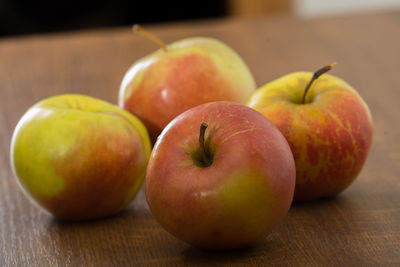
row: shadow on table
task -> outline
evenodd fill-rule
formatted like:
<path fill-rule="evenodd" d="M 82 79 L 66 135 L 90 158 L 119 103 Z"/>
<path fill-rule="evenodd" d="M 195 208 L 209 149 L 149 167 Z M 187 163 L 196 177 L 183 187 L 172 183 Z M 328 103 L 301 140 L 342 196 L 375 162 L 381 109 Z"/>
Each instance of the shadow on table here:
<path fill-rule="evenodd" d="M 316 215 L 318 215 L 317 211 L 331 211 L 331 209 L 346 209 L 353 210 L 355 203 L 354 197 L 350 198 L 344 193 L 338 195 L 326 197 L 309 201 L 293 202 L 289 211 L 289 217 L 291 213 L 296 213 L 311 212 Z"/>
<path fill-rule="evenodd" d="M 128 265 L 178 264 L 187 265 L 242 264 L 257 264 L 261 262 L 269 262 L 279 264 L 284 264 L 290 262 L 296 262 L 296 256 L 303 255 L 301 251 L 310 246 L 311 243 L 304 243 L 307 237 L 314 234 L 316 239 L 321 238 L 315 229 L 329 230 L 331 221 L 341 217 L 343 208 L 354 208 L 352 199 L 342 196 L 303 203 L 294 203 L 288 215 L 260 245 L 248 249 L 229 251 L 205 251 L 190 246 L 168 234 L 153 218 L 147 206 L 142 204 L 143 199 L 139 195 L 139 202 L 134 203 L 117 215 L 99 220 L 72 222 L 61 221 L 49 217 L 48 223 L 42 228 L 43 232 L 40 242 L 45 248 L 49 258 L 59 257 L 60 262 L 68 261 L 73 265 L 91 264 L 108 265 L 118 264 L 123 266 Z M 345 225 L 343 239 L 347 240 L 352 228 L 350 223 Z M 329 241 L 329 236 L 325 237 Z"/>
<path fill-rule="evenodd" d="M 137 254 L 142 244 L 146 242 L 146 235 L 155 228 L 152 217 L 148 209 L 142 206 L 138 206 L 134 204 L 115 215 L 100 219 L 83 221 L 65 221 L 56 219 L 49 216 L 46 223 L 42 226 L 39 243 L 44 249 L 44 256 L 50 259 L 53 263 L 60 262 L 62 266 L 67 262 L 72 266 L 111 266 L 117 263 L 124 266 L 134 261 Z"/>
<path fill-rule="evenodd" d="M 254 264 L 262 262 L 267 263 L 280 264 L 284 265 L 290 262 L 296 262 L 293 250 L 297 250 L 297 254 L 299 254 L 301 240 L 304 229 L 296 229 L 299 225 L 298 220 L 303 221 L 306 231 L 311 231 L 314 226 L 324 222 L 325 220 L 320 219 L 321 215 L 339 209 L 344 206 L 350 206 L 352 205 L 348 198 L 339 195 L 339 196 L 320 199 L 312 201 L 293 203 L 293 204 L 287 216 L 262 243 L 257 246 L 245 250 L 225 251 L 210 251 L 200 250 L 189 246 L 182 250 L 183 263 L 188 265 L 217 264 Z"/>
<path fill-rule="evenodd" d="M 258 245 L 250 248 L 238 250 L 226 251 L 210 251 L 202 250 L 189 246 L 182 251 L 182 255 L 184 264 L 190 265 L 195 264 L 213 264 L 249 264 L 253 261 L 257 261 L 257 258 L 263 258 L 263 260 L 267 260 L 271 257 L 282 254 L 279 252 L 285 249 L 285 244 L 277 236 L 275 233 L 273 238 L 269 238 Z"/>
<path fill-rule="evenodd" d="M 290 262 L 296 262 L 296 255 L 301 256 L 304 243 L 304 235 L 310 232 L 316 225 L 326 222 L 327 218 L 322 220 L 323 215 L 342 208 L 352 206 L 352 200 L 340 195 L 339 196 L 320 199 L 314 201 L 294 203 L 291 208 L 287 216 L 271 233 L 263 242 L 256 246 L 247 249 L 228 251 L 211 251 L 203 250 L 187 245 L 181 245 L 178 258 L 183 265 L 222 265 L 241 264 L 245 265 L 265 263 L 270 263 L 280 265 L 286 265 Z M 304 229 L 298 229 L 300 220 L 304 225 Z M 179 241 L 171 242 L 172 247 Z M 306 248 L 311 244 L 305 244 Z M 297 249 L 296 253 L 292 252 Z"/>

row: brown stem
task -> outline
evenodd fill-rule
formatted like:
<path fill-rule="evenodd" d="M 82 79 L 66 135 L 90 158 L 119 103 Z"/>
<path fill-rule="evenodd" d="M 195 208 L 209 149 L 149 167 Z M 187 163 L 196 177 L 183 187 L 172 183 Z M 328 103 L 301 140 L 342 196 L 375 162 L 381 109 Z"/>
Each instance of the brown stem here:
<path fill-rule="evenodd" d="M 327 72 L 332 69 L 333 66 L 336 65 L 336 62 L 327 65 L 319 69 L 315 72 L 310 80 L 307 84 L 304 90 L 304 92 L 302 98 L 302 104 L 305 104 L 306 96 L 313 82 L 323 74 Z"/>
<path fill-rule="evenodd" d="M 212 157 L 209 153 L 209 149 L 206 148 L 205 143 L 205 132 L 208 126 L 206 123 L 202 122 L 200 126 L 199 142 L 201 150 L 201 154 L 202 160 L 205 166 L 207 166 L 211 165 L 212 161 Z"/>
<path fill-rule="evenodd" d="M 140 34 L 146 38 L 150 40 L 160 47 L 164 52 L 167 52 L 167 48 L 166 46 L 158 37 L 144 29 L 140 26 L 138 24 L 134 24 L 132 28 L 133 32 Z"/>

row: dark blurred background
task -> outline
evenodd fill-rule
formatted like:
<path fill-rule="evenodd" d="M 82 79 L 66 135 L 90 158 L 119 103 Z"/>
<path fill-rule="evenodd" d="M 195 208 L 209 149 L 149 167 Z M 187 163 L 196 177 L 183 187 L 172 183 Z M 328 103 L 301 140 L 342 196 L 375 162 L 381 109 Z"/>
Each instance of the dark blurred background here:
<path fill-rule="evenodd" d="M 174 0 L 162 1 L 143 0 L 139 1 L 131 0 L 99 0 L 95 1 L 75 0 L 61 0 L 57 1 L 47 0 L 0 0 L 0 36 L 5 36 L 49 32 L 65 31 L 134 24 L 135 23 L 147 23 L 212 18 L 263 12 L 279 12 L 288 10 L 291 0 L 282 0 L 278 1 L 272 0 L 228 0 L 178 1 Z"/>
<path fill-rule="evenodd" d="M 227 17 L 258 16 L 263 16 L 280 13 L 290 14 L 302 17 L 311 17 L 340 15 L 352 13 L 371 12 L 400 9 L 400 0 L 370 0 L 366 1 L 358 0 L 235 0 L 211 0 L 193 1 L 169 0 L 165 1 L 145 0 L 99 0 L 95 1 L 77 0 L 61 0 L 57 1 L 47 0 L 0 0 L 0 36 L 7 36 L 36 33 L 66 31 L 104 27 L 110 27 L 140 23 L 153 23 L 199 19 Z"/>
<path fill-rule="evenodd" d="M 130 0 L 116 0 L 112 1 L 106 0 L 89 1 L 77 0 L 40 0 L 36 1 L 28 0 L 0 0 L 0 35 L 13 35 L 42 32 L 49 32 L 123 25 L 137 23 L 166 21 L 223 16 L 226 14 L 226 10 L 225 1 L 159 1 L 159 2 L 144 0 L 138 1 Z"/>

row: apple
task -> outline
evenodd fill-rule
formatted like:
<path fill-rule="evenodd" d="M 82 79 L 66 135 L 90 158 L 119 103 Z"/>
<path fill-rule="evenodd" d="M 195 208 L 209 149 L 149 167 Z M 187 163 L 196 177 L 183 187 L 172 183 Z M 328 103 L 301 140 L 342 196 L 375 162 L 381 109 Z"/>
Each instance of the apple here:
<path fill-rule="evenodd" d="M 249 106 L 262 113 L 276 125 L 286 138 L 292 150 L 296 164 L 296 185 L 294 197 L 295 201 L 311 200 L 323 197 L 333 196 L 343 191 L 353 182 L 359 173 L 367 157 L 371 145 L 373 133 L 373 126 L 370 112 L 366 104 L 360 96 L 348 83 L 337 77 L 324 73 L 331 69 L 333 64 L 324 67 L 312 74 L 308 72 L 297 72 L 286 75 L 263 86 L 252 95 L 248 102 Z"/>
<path fill-rule="evenodd" d="M 256 88 L 255 81 L 249 69 L 237 53 L 223 43 L 215 39 L 200 37 L 189 38 L 178 41 L 166 46 L 158 38 L 136 25 L 133 30 L 144 35 L 159 45 L 161 49 L 135 62 L 126 73 L 121 84 L 119 94 L 119 106 L 129 111 L 139 118 L 146 126 L 153 143 L 166 125 L 175 117 L 186 110 L 203 103 L 222 100 L 236 102 L 244 104 Z"/>
<path fill-rule="evenodd" d="M 11 164 L 16 177 L 26 194 L 38 204 L 57 218 L 68 220 L 94 219 L 114 214 L 124 208 L 133 198 L 143 182 L 151 147 L 149 137 L 143 124 L 131 114 L 118 107 L 103 101 L 83 95 L 60 95 L 45 99 L 32 107 L 25 113 L 17 125 L 11 141 Z"/>
<path fill-rule="evenodd" d="M 145 182 L 146 199 L 154 217 L 165 229 L 178 238 L 197 247 L 207 249 L 236 249 L 251 246 L 261 242 L 284 217 L 290 208 L 295 184 L 295 166 L 293 157 L 287 142 L 277 128 L 261 114 L 243 105 L 231 102 L 220 101 L 200 105 L 186 111 L 170 122 L 159 137 L 150 157 Z"/>

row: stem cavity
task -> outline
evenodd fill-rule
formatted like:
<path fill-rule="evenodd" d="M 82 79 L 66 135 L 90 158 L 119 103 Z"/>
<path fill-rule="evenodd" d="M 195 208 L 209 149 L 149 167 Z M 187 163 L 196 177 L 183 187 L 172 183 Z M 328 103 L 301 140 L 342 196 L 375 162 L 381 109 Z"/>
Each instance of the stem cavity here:
<path fill-rule="evenodd" d="M 317 79 L 323 74 L 327 72 L 332 69 L 335 64 L 336 66 L 336 62 L 329 64 L 319 69 L 315 72 L 310 80 L 307 84 L 304 90 L 301 103 L 304 104 L 305 104 L 306 96 L 313 82 Z"/>
<path fill-rule="evenodd" d="M 153 42 L 157 45 L 165 52 L 167 52 L 167 48 L 165 44 L 156 36 L 143 28 L 137 24 L 136 24 L 132 26 L 132 31 L 141 35 Z"/>

